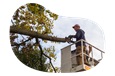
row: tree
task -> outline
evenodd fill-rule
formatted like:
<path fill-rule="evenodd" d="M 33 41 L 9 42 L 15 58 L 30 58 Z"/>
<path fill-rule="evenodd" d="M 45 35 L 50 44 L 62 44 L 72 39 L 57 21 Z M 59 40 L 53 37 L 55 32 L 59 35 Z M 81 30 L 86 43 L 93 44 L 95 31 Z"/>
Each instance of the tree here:
<path fill-rule="evenodd" d="M 50 63 L 50 72 L 52 72 L 52 68 L 56 73 L 56 70 L 58 70 L 58 68 L 53 66 L 52 62 L 51 61 L 52 59 L 56 60 L 56 54 L 54 54 L 55 50 L 55 48 L 56 47 L 52 46 L 48 48 L 42 48 L 41 42 L 47 43 L 47 40 L 50 40 L 52 42 L 64 42 L 68 41 L 64 38 L 58 38 L 55 36 L 53 36 L 53 33 L 51 29 L 53 29 L 53 22 L 55 19 L 56 21 L 58 17 L 59 16 L 53 13 L 48 10 L 47 10 L 42 6 L 38 4 L 33 3 L 29 3 L 25 5 L 20 7 L 21 8 L 18 8 L 13 16 L 13 20 L 11 20 L 12 24 L 10 27 L 10 36 L 11 44 L 14 48 L 15 45 L 15 49 L 19 50 L 20 49 L 20 47 L 22 52 L 23 51 L 28 51 L 29 49 L 27 48 L 31 48 L 31 50 L 35 47 L 39 47 L 40 52 L 39 56 L 40 54 L 40 62 L 41 70 L 43 70 L 43 66 L 42 61 L 44 58 L 43 56 L 47 57 L 49 59 Z M 25 47 L 27 42 L 31 40 L 32 40 L 35 42 L 31 45 L 27 45 L 29 46 Z M 24 56 L 25 54 L 29 55 L 28 54 L 27 52 L 24 52 Z M 22 48 L 21 47 L 22 47 L 24 48 Z"/>
<path fill-rule="evenodd" d="M 40 50 L 39 49 L 37 49 L 37 47 L 34 47 L 34 48 L 29 47 L 25 52 L 25 48 L 27 48 L 27 46 L 31 46 L 31 44 L 27 44 L 27 46 L 24 46 L 21 50 L 16 49 L 15 47 L 13 47 L 13 50 L 18 59 L 23 63 L 28 66 L 34 69 L 36 69 L 36 70 L 44 71 L 44 72 L 48 72 L 48 69 L 49 69 L 49 63 L 45 63 L 47 58 L 45 56 L 42 56 L 42 66 L 41 65 L 40 59 L 41 57 L 40 56 L 41 53 L 40 53 Z M 42 67 L 42 68 L 41 68 Z"/>

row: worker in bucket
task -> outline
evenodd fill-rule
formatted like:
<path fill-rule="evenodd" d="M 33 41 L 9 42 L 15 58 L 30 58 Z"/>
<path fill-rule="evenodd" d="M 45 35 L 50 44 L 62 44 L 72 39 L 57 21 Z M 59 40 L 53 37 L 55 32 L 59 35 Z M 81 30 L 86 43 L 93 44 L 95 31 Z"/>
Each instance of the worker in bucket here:
<path fill-rule="evenodd" d="M 85 33 L 81 28 L 80 30 L 80 26 L 77 24 L 73 26 L 73 28 L 76 32 L 76 34 L 74 35 L 69 35 L 70 40 L 72 38 L 76 38 L 76 42 L 77 41 L 81 39 L 86 40 L 85 37 Z M 76 54 L 78 54 L 82 53 L 81 48 L 81 42 L 77 42 L 79 43 L 76 43 Z M 82 54 L 78 56 L 77 55 L 76 60 L 78 65 L 79 65 L 83 64 L 82 59 Z M 85 42 L 83 42 L 83 51 L 86 55 L 86 46 Z M 84 62 L 87 66 L 88 64 L 88 62 L 86 58 L 86 56 L 85 54 L 84 56 Z M 74 41 L 70 41 L 73 43 L 74 43 Z"/>

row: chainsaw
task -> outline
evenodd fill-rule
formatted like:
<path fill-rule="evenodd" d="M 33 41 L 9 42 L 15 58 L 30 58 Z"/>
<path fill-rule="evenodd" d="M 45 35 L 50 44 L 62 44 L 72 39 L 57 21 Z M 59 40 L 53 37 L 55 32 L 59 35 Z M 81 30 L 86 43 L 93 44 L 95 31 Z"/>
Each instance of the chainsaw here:
<path fill-rule="evenodd" d="M 66 42 L 71 43 L 71 41 L 73 41 L 72 37 L 73 38 L 71 35 L 67 37 L 65 37 Z"/>

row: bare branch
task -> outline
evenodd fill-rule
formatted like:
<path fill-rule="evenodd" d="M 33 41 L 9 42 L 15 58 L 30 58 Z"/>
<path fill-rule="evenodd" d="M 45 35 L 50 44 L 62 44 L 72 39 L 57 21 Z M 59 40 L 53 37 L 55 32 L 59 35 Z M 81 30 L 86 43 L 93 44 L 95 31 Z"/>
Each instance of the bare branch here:
<path fill-rule="evenodd" d="M 33 38 L 28 38 L 30 39 L 26 40 L 23 42 L 19 44 L 15 43 L 16 44 L 11 44 L 11 46 L 21 46 L 19 45 L 23 44 L 28 41 L 32 39 Z"/>
<path fill-rule="evenodd" d="M 43 52 L 42 51 L 42 47 L 41 47 L 39 42 L 37 37 L 36 39 L 36 45 L 37 43 L 39 47 L 40 45 L 39 49 L 40 47 L 41 55 L 40 60 L 41 68 L 41 72 L 43 68 L 42 63 L 42 56 Z"/>
<path fill-rule="evenodd" d="M 11 19 L 12 24 L 15 25 L 13 21 Z"/>
<path fill-rule="evenodd" d="M 52 67 L 56 74 L 56 71 L 51 61 L 51 58 L 47 55 L 44 53 L 43 52 L 42 48 L 37 38 L 36 39 L 36 40 L 41 51 L 41 55 L 42 54 L 48 58 L 49 58 L 50 62 L 50 63 Z"/>
<path fill-rule="evenodd" d="M 21 35 L 24 40 L 26 40 L 22 35 Z"/>

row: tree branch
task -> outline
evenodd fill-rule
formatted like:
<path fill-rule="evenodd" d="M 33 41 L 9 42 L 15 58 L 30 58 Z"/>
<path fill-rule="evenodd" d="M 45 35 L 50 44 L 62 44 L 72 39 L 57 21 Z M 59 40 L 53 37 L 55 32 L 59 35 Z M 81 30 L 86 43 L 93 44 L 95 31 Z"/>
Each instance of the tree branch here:
<path fill-rule="evenodd" d="M 34 38 L 28 38 L 30 39 L 26 40 L 23 42 L 19 44 L 15 43 L 16 44 L 11 44 L 11 46 L 18 46 L 25 43 L 26 42 Z"/>
<path fill-rule="evenodd" d="M 51 65 L 55 73 L 56 73 L 56 71 L 51 61 L 51 58 L 44 53 L 42 54 L 47 57 L 48 59 L 49 57 L 50 63 Z"/>
<path fill-rule="evenodd" d="M 11 19 L 12 24 L 15 25 L 13 21 Z"/>
<path fill-rule="evenodd" d="M 36 41 L 36 45 L 37 43 L 39 47 L 41 52 L 40 62 L 41 66 L 41 72 L 43 70 L 42 61 L 42 53 L 43 55 L 42 51 L 42 47 L 41 47 L 39 42 L 37 37 L 36 39 L 35 37 Z"/>
<path fill-rule="evenodd" d="M 33 31 L 22 29 L 14 26 L 10 26 L 10 33 L 16 33 L 30 36 L 31 37 L 36 38 L 36 41 L 38 37 L 39 38 L 46 40 L 58 42 L 66 42 L 67 40 L 67 38 L 59 38 L 46 35 L 41 34 Z M 41 51 L 41 55 L 42 54 L 48 58 L 49 58 L 50 62 L 51 65 L 55 72 L 56 74 L 56 71 L 51 61 L 51 58 L 44 53 L 43 52 L 42 48 L 39 42 L 40 41 L 37 42 L 39 47 Z"/>
<path fill-rule="evenodd" d="M 37 41 L 37 42 L 42 54 L 48 58 L 49 58 L 50 62 L 51 65 L 55 73 L 56 73 L 56 71 L 51 61 L 51 58 L 47 55 L 44 53 L 43 52 L 42 48 L 39 42 L 40 41 Z M 35 39 L 38 40 L 37 38 Z"/>
<path fill-rule="evenodd" d="M 46 35 L 41 34 L 33 31 L 22 29 L 14 26 L 10 26 L 10 33 L 16 33 L 30 36 L 36 38 L 40 38 L 46 40 L 54 41 L 59 42 L 66 42 L 66 39 L 64 38 L 59 38 Z"/>

